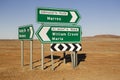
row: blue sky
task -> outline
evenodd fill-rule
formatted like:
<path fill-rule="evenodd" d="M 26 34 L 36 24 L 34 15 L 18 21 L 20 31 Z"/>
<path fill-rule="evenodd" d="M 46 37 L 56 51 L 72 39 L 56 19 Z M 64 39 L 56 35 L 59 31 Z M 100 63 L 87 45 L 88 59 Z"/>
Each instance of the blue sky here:
<path fill-rule="evenodd" d="M 24 25 L 33 24 L 35 31 L 40 27 L 40 25 L 36 20 L 36 9 L 39 7 L 43 7 L 60 8 L 77 9 L 81 16 L 82 17 L 78 23 L 78 25 L 80 25 L 82 26 L 83 36 L 92 36 L 100 34 L 109 34 L 120 35 L 120 0 L 0 0 L 0 39 L 17 39 L 18 37 L 18 27 Z"/>

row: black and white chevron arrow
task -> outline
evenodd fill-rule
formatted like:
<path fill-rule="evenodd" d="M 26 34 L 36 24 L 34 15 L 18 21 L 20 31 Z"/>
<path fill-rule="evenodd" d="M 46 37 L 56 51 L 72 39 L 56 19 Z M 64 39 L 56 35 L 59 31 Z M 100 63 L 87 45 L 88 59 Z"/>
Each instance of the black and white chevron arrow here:
<path fill-rule="evenodd" d="M 69 44 L 65 43 L 61 44 L 55 43 L 53 44 L 51 44 L 51 51 L 81 51 L 82 49 L 82 45 L 79 43 L 73 43 Z"/>

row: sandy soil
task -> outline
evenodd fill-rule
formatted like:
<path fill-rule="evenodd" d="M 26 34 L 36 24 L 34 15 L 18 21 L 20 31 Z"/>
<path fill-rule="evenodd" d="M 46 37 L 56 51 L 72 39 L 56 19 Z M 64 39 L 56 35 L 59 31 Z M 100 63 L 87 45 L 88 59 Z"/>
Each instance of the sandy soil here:
<path fill-rule="evenodd" d="M 63 55 L 62 52 L 54 52 L 54 59 L 55 65 L 54 63 L 55 69 L 55 71 L 52 71 L 51 68 L 50 55 L 49 44 L 45 44 L 44 47 L 45 63 L 44 61 L 45 69 L 46 70 L 41 70 L 41 51 L 40 42 L 36 40 L 33 41 L 33 70 L 30 70 L 29 61 L 29 41 L 25 41 L 24 54 L 24 59 L 25 57 L 24 63 L 24 67 L 21 67 L 21 65 L 20 41 L 16 40 L 0 40 L 0 80 L 120 80 L 120 38 L 84 38 L 82 42 L 83 50 L 79 52 L 78 53 L 78 65 L 74 70 L 72 67 L 69 51 L 67 57 L 67 62 L 68 63 L 64 64 L 62 59 L 61 59 Z"/>

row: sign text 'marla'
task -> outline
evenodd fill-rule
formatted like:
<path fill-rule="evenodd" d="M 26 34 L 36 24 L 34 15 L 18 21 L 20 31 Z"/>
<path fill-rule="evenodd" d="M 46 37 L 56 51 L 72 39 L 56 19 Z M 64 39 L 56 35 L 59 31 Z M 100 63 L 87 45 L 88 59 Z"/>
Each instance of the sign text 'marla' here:
<path fill-rule="evenodd" d="M 34 31 L 33 26 L 34 25 L 27 25 L 23 26 L 20 26 L 18 30 L 18 36 L 19 40 L 32 40 L 33 38 Z"/>
<path fill-rule="evenodd" d="M 36 33 L 36 35 L 41 42 L 46 43 L 74 43 L 82 41 L 81 40 L 81 27 L 79 26 L 40 26 L 42 27 L 38 29 Z"/>
<path fill-rule="evenodd" d="M 56 23 L 54 22 L 59 23 L 77 23 L 80 18 L 80 16 L 78 12 L 76 11 L 78 10 L 70 10 L 66 9 L 65 11 L 65 9 L 61 9 L 49 8 L 38 8 L 37 11 L 37 21 L 40 22 L 51 22 L 52 24 L 52 22 Z"/>

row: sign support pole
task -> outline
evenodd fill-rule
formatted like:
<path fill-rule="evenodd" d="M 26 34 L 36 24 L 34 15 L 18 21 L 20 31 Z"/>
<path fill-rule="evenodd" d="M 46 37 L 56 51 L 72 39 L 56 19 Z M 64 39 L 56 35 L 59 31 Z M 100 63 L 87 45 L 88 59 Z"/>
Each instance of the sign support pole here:
<path fill-rule="evenodd" d="M 41 67 L 43 71 L 44 69 L 44 45 L 45 44 L 41 43 Z M 41 23 L 41 25 L 44 25 L 44 23 Z"/>
<path fill-rule="evenodd" d="M 73 52 L 73 58 L 74 56 L 73 60 L 74 59 L 73 61 L 74 67 L 75 69 L 76 63 L 76 54 L 77 53 Z"/>
<path fill-rule="evenodd" d="M 43 71 L 44 69 L 44 52 L 43 54 L 44 50 L 44 46 L 41 42 L 41 67 Z"/>
<path fill-rule="evenodd" d="M 32 71 L 32 60 L 33 56 L 32 58 L 33 50 L 33 41 L 31 39 L 30 44 L 30 68 Z"/>
<path fill-rule="evenodd" d="M 77 65 L 78 62 L 77 59 L 78 61 L 77 56 L 77 52 L 76 51 L 74 52 L 75 51 L 71 52 L 71 59 L 73 68 L 75 68 Z"/>
<path fill-rule="evenodd" d="M 24 41 L 22 39 L 21 44 L 21 67 L 25 66 L 24 65 Z"/>
<path fill-rule="evenodd" d="M 64 50 L 63 56 L 64 64 L 66 64 L 66 52 Z"/>
<path fill-rule="evenodd" d="M 71 51 L 70 55 L 71 53 L 71 57 L 72 67 L 74 67 L 74 62 L 73 53 Z"/>
<path fill-rule="evenodd" d="M 75 53 L 76 61 L 75 59 L 76 63 L 75 68 L 77 66 L 78 62 L 78 56 L 76 51 Z"/>

